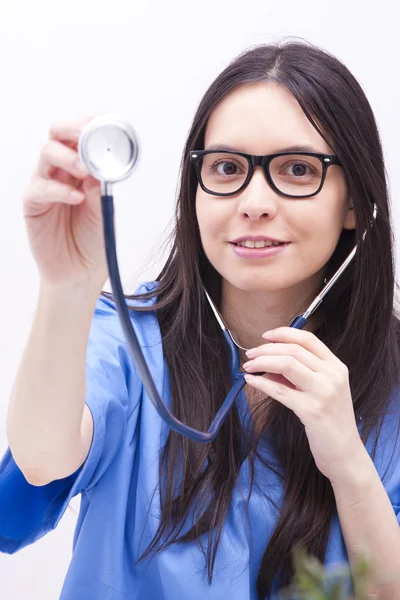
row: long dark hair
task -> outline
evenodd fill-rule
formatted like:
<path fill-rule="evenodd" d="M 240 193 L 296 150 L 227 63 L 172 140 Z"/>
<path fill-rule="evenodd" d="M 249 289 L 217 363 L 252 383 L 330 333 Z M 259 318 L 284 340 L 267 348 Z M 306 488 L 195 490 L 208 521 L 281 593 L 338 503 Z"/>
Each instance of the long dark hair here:
<path fill-rule="evenodd" d="M 207 122 L 216 104 L 233 89 L 250 82 L 278 82 L 295 97 L 305 114 L 342 162 L 349 192 L 356 214 L 356 230 L 343 230 L 337 246 L 326 267 L 326 276 L 330 278 L 357 242 L 358 248 L 355 258 L 321 305 L 324 317 L 315 333 L 348 368 L 356 419 L 362 416 L 362 442 L 366 442 L 372 431 L 376 430 L 376 443 L 392 390 L 400 380 L 399 323 L 394 306 L 395 289 L 393 243 L 385 169 L 378 129 L 371 108 L 359 84 L 346 67 L 332 55 L 308 43 L 296 42 L 257 45 L 243 52 L 226 67 L 209 87 L 198 107 L 184 148 L 171 251 L 157 279 L 159 284 L 155 291 L 126 297 L 132 299 L 147 299 L 155 295 L 156 304 L 135 310 L 156 310 L 162 336 L 164 353 L 170 374 L 173 413 L 182 421 L 202 431 L 207 429 L 231 386 L 228 352 L 220 330 L 203 292 L 203 283 L 219 309 L 221 305 L 221 277 L 207 259 L 202 246 L 195 212 L 196 176 L 188 151 L 203 149 Z M 315 465 L 303 426 L 295 414 L 278 402 L 270 403 L 267 416 L 265 399 L 254 414 L 261 435 L 250 437 L 245 457 L 250 461 L 252 486 L 254 481 L 254 463 L 256 456 L 282 477 L 283 499 L 278 521 L 262 558 L 257 581 L 258 598 L 270 598 L 275 577 L 282 588 L 293 580 L 292 550 L 298 544 L 323 562 L 325 556 L 332 518 L 336 510 L 332 486 Z M 148 557 L 174 543 L 196 540 L 204 554 L 209 584 L 212 580 L 216 554 L 235 483 L 244 458 L 240 441 L 244 431 L 237 412 L 233 410 L 214 442 L 200 445 L 171 431 L 160 457 L 161 505 L 161 522 L 153 540 L 140 559 Z M 269 464 L 259 450 L 260 442 L 266 433 L 272 442 L 277 463 Z M 194 524 L 187 533 L 181 533 L 188 514 L 194 515 Z M 374 201 L 379 215 L 370 229 Z M 207 541 L 205 549 L 200 536 L 205 534 Z M 363 243 L 362 234 L 367 228 L 368 233 Z"/>

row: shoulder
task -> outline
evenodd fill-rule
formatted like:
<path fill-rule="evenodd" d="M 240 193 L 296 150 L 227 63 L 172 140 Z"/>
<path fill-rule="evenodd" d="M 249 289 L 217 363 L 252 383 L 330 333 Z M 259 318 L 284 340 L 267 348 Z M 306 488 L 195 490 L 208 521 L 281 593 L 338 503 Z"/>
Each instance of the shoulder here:
<path fill-rule="evenodd" d="M 139 385 L 139 378 L 132 348 L 138 344 L 147 365 L 152 367 L 153 378 L 163 371 L 164 361 L 162 338 L 158 319 L 157 311 L 152 309 L 157 300 L 157 290 L 160 282 L 150 281 L 138 286 L 131 298 L 125 296 L 124 300 L 127 305 L 131 328 L 133 329 L 134 336 L 129 332 L 130 342 L 125 332 L 115 302 L 111 297 L 100 295 L 97 301 L 89 334 L 87 358 L 88 367 L 93 364 L 98 374 L 100 363 L 104 371 L 105 365 L 117 367 L 124 371 L 127 379 L 130 383 L 135 382 Z M 156 292 L 147 298 L 142 299 L 133 297 L 148 292 Z M 145 307 L 147 310 L 134 310 L 136 307 Z"/>
<path fill-rule="evenodd" d="M 137 370 L 130 344 L 124 330 L 114 301 L 111 297 L 100 295 L 97 300 L 89 334 L 86 356 L 86 374 L 87 404 L 100 412 L 105 423 L 107 414 L 113 408 L 118 411 L 122 407 L 129 416 L 138 404 L 142 389 L 142 382 Z M 148 299 L 124 298 L 128 307 L 138 307 L 147 306 L 149 310 L 142 311 L 128 310 L 130 321 L 136 340 L 132 339 L 134 346 L 138 343 L 146 362 L 151 364 L 159 370 L 163 359 L 161 338 L 156 311 L 150 310 L 157 300 L 155 295 Z M 157 286 L 157 282 L 146 282 L 137 288 L 134 295 L 153 291 Z"/>
<path fill-rule="evenodd" d="M 102 294 L 98 297 L 91 325 L 91 334 L 101 330 L 122 342 L 126 341 L 125 335 L 123 331 L 119 315 L 112 294 L 106 296 Z M 157 295 L 155 292 L 150 298 L 144 299 L 139 299 L 125 296 L 124 299 L 128 309 L 128 313 L 133 327 L 136 333 L 144 328 L 159 329 L 156 313 L 150 308 L 156 303 Z M 155 281 L 141 283 L 134 293 L 133 296 L 155 291 L 159 286 L 159 282 Z M 134 307 L 148 307 L 147 311 L 136 311 Z"/>

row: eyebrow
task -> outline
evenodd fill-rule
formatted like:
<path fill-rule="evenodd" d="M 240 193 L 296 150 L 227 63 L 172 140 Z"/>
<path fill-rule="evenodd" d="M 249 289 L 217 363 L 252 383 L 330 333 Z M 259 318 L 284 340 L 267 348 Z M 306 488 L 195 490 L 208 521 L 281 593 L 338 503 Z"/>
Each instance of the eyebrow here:
<path fill-rule="evenodd" d="M 305 152 L 325 154 L 327 153 L 316 149 L 309 145 L 293 145 L 279 150 L 271 154 L 282 152 Z M 231 152 L 238 152 L 247 153 L 243 149 L 225 144 L 211 144 L 204 150 L 219 150 Z"/>

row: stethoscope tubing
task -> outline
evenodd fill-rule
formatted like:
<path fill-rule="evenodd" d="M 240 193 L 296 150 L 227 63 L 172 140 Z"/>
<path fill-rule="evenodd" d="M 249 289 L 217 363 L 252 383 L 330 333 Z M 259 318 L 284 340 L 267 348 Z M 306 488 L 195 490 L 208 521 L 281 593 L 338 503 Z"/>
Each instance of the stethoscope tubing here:
<path fill-rule="evenodd" d="M 132 324 L 122 288 L 117 259 L 114 225 L 114 208 L 112 190 L 112 184 L 127 178 L 131 174 L 139 156 L 137 134 L 128 123 L 112 115 L 104 115 L 91 121 L 81 134 L 78 145 L 79 156 L 93 176 L 101 182 L 101 198 L 105 249 L 114 300 L 122 328 L 131 351 L 138 374 L 151 401 L 162 419 L 175 431 L 195 441 L 203 443 L 214 441 L 234 402 L 246 383 L 244 377 L 245 373 L 240 371 L 240 361 L 236 343 L 230 331 L 226 327 L 206 289 L 204 291 L 217 319 L 230 350 L 231 358 L 231 370 L 234 374 L 234 383 L 207 432 L 201 432 L 179 421 L 170 411 L 159 394 L 143 354 Z M 308 319 L 318 307 L 328 292 L 354 257 L 357 248 L 357 244 L 348 257 L 303 314 L 294 318 L 289 327 L 303 329 Z M 93 154 L 93 139 L 90 143 L 92 135 L 95 142 L 103 152 Z M 110 151 L 116 152 L 116 164 L 110 163 Z M 373 216 L 376 220 L 377 208 L 375 203 Z M 103 134 L 96 138 L 99 131 Z M 257 376 L 265 373 L 256 373 Z"/>

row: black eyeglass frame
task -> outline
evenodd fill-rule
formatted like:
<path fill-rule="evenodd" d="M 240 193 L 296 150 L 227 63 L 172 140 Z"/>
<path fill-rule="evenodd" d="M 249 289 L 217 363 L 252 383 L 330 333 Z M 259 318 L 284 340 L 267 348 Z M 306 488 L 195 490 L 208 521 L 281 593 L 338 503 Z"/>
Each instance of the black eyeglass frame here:
<path fill-rule="evenodd" d="M 190 160 L 194 165 L 198 181 L 202 189 L 207 193 L 217 196 L 232 196 L 241 192 L 249 183 L 253 175 L 255 166 L 261 166 L 272 189 L 282 196 L 296 198 L 306 198 L 315 196 L 321 191 L 326 177 L 328 167 L 332 165 L 343 166 L 339 160 L 335 155 L 319 153 L 299 152 L 285 152 L 266 155 L 253 155 L 235 151 L 229 151 L 222 148 L 219 150 L 194 150 L 190 151 Z M 289 155 L 304 156 L 309 156 L 317 158 L 321 161 L 323 171 L 320 185 L 317 191 L 311 194 L 303 195 L 293 195 L 282 192 L 274 183 L 270 174 L 269 165 L 274 158 L 280 156 L 291 156 Z M 202 180 L 201 173 L 201 161 L 203 156 L 212 153 L 224 153 L 241 156 L 248 160 L 249 168 L 248 174 L 242 186 L 236 191 L 232 193 L 217 193 L 206 188 Z"/>

